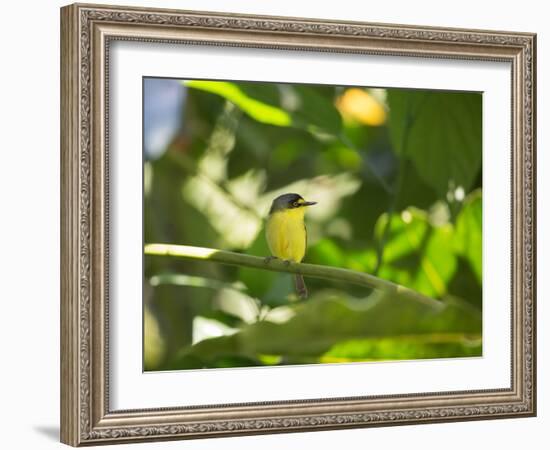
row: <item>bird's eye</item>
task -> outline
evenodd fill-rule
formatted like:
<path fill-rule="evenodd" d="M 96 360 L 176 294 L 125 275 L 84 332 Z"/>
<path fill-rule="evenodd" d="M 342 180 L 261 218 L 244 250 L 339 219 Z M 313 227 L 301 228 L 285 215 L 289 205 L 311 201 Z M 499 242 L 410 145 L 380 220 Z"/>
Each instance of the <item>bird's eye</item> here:
<path fill-rule="evenodd" d="M 291 204 L 295 207 L 298 207 L 299 205 L 299 203 L 297 202 L 293 202 L 293 204 Z"/>

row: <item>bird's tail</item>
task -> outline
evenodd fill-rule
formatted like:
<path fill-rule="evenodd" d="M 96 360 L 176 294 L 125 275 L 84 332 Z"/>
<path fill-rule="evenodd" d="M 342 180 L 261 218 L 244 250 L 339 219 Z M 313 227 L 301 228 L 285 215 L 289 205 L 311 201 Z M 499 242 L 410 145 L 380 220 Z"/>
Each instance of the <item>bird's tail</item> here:
<path fill-rule="evenodd" d="M 299 274 L 295 274 L 295 281 L 296 291 L 298 295 L 301 299 L 306 299 L 308 296 L 308 292 L 303 276 Z"/>

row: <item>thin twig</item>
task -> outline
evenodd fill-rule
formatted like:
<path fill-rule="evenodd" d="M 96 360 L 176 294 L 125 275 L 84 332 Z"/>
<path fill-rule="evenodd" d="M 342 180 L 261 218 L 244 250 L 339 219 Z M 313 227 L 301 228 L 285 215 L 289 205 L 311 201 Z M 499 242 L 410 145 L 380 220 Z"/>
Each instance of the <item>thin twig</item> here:
<path fill-rule="evenodd" d="M 287 264 L 281 260 L 275 259 L 266 262 L 266 258 L 215 249 L 190 246 L 153 243 L 145 245 L 144 252 L 148 255 L 166 256 L 191 260 L 198 260 L 215 262 L 223 264 L 254 268 L 264 270 L 301 274 L 305 276 L 360 285 L 390 293 L 393 293 L 405 298 L 420 302 L 431 307 L 439 308 L 443 307 L 443 303 L 419 293 L 411 289 L 366 273 L 345 269 L 321 265 L 298 263 Z"/>

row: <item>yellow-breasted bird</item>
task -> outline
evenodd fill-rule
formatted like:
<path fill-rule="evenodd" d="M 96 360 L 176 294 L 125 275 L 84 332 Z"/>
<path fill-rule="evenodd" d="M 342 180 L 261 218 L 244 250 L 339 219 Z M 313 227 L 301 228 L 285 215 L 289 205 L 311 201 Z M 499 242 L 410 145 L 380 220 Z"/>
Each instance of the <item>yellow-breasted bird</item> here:
<path fill-rule="evenodd" d="M 301 262 L 305 255 L 307 243 L 307 232 L 304 221 L 305 207 L 314 205 L 318 202 L 306 201 L 299 195 L 295 193 L 288 193 L 279 196 L 273 200 L 266 225 L 266 237 L 268 245 L 273 256 L 282 260 L 288 263 L 293 262 Z M 307 289 L 302 275 L 295 275 L 296 291 L 301 298 L 307 298 Z"/>

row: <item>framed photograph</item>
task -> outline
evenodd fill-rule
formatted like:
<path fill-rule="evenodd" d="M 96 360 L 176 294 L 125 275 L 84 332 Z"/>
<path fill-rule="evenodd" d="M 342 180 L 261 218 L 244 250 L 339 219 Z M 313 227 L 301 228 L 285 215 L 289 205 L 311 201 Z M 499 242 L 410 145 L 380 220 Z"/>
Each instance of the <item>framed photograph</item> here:
<path fill-rule="evenodd" d="M 536 271 L 535 146 L 536 35 L 529 33 L 455 29 L 75 4 L 61 8 L 61 241 L 61 441 L 74 446 L 99 444 L 530 416 L 536 415 L 535 282 Z"/>

